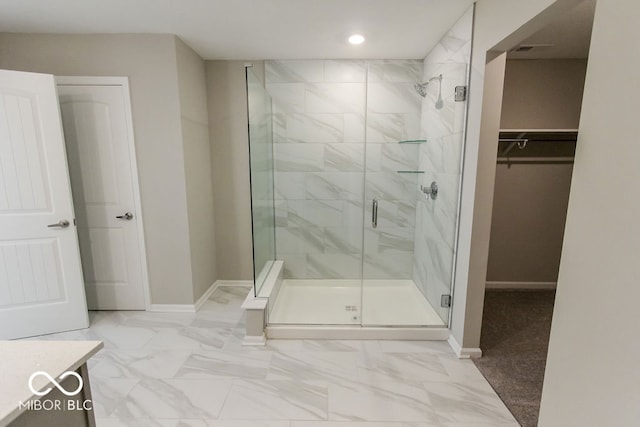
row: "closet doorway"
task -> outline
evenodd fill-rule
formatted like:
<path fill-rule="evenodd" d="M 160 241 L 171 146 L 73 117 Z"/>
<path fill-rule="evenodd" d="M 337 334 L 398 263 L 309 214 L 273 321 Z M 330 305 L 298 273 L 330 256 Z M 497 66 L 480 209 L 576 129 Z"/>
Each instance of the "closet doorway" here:
<path fill-rule="evenodd" d="M 595 0 L 585 0 L 564 16 L 520 43 L 506 54 L 493 204 L 483 319 L 480 346 L 484 357 L 473 361 L 523 427 L 537 426 L 538 416 L 559 267 L 579 123 Z"/>

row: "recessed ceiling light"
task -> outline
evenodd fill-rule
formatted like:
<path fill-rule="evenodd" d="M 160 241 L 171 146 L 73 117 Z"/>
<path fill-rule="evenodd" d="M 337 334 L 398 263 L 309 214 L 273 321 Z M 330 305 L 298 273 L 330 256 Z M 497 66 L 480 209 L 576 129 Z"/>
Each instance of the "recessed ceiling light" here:
<path fill-rule="evenodd" d="M 365 38 L 363 35 L 357 34 L 352 34 L 348 39 L 349 43 L 356 45 L 362 44 L 365 40 Z"/>

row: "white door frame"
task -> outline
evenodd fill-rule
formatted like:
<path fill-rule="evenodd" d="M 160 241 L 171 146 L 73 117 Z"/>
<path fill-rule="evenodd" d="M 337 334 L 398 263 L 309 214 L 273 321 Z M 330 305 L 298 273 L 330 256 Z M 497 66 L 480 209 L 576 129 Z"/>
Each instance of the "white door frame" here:
<path fill-rule="evenodd" d="M 56 85 L 79 86 L 121 86 L 124 91 L 125 101 L 124 103 L 127 132 L 130 143 L 129 142 L 130 167 L 134 184 L 133 192 L 135 209 L 138 214 L 136 217 L 136 225 L 138 233 L 138 247 L 140 254 L 140 259 L 142 275 L 142 282 L 145 306 L 146 311 L 150 311 L 150 294 L 149 281 L 143 223 L 143 212 L 140 194 L 140 186 L 139 182 L 133 125 L 133 117 L 131 107 L 131 100 L 128 77 L 90 76 L 55 76 Z"/>

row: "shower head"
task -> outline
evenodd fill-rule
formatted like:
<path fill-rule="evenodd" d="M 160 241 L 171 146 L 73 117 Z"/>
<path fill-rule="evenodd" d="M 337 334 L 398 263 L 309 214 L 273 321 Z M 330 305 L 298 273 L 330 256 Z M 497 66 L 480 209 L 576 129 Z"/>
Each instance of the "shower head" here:
<path fill-rule="evenodd" d="M 416 83 L 414 84 L 414 88 L 418 94 L 422 96 L 422 97 L 426 97 L 427 93 L 427 88 L 430 83 L 435 80 L 438 80 L 441 84 L 442 80 L 442 74 L 438 75 L 431 78 L 426 82 L 422 83 Z"/>
<path fill-rule="evenodd" d="M 425 82 L 427 83 L 415 83 L 414 86 L 415 89 L 418 94 L 423 97 L 426 97 L 427 91 L 427 87 L 429 83 L 430 82 Z"/>

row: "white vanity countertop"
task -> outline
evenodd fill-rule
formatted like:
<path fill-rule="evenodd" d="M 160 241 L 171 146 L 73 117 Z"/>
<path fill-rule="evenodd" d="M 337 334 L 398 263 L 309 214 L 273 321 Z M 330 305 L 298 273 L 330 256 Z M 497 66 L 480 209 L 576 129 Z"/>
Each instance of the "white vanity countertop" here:
<path fill-rule="evenodd" d="M 50 376 L 57 379 L 60 375 L 67 371 L 75 371 L 103 347 L 103 343 L 99 341 L 0 341 L 0 426 L 6 425 L 19 416 L 22 411 L 19 407 L 19 402 L 27 402 L 37 396 L 31 391 L 28 385 L 30 376 L 37 371 L 47 372 Z M 49 387 L 51 383 L 44 375 L 37 375 L 32 382 L 35 390 L 40 391 Z"/>

